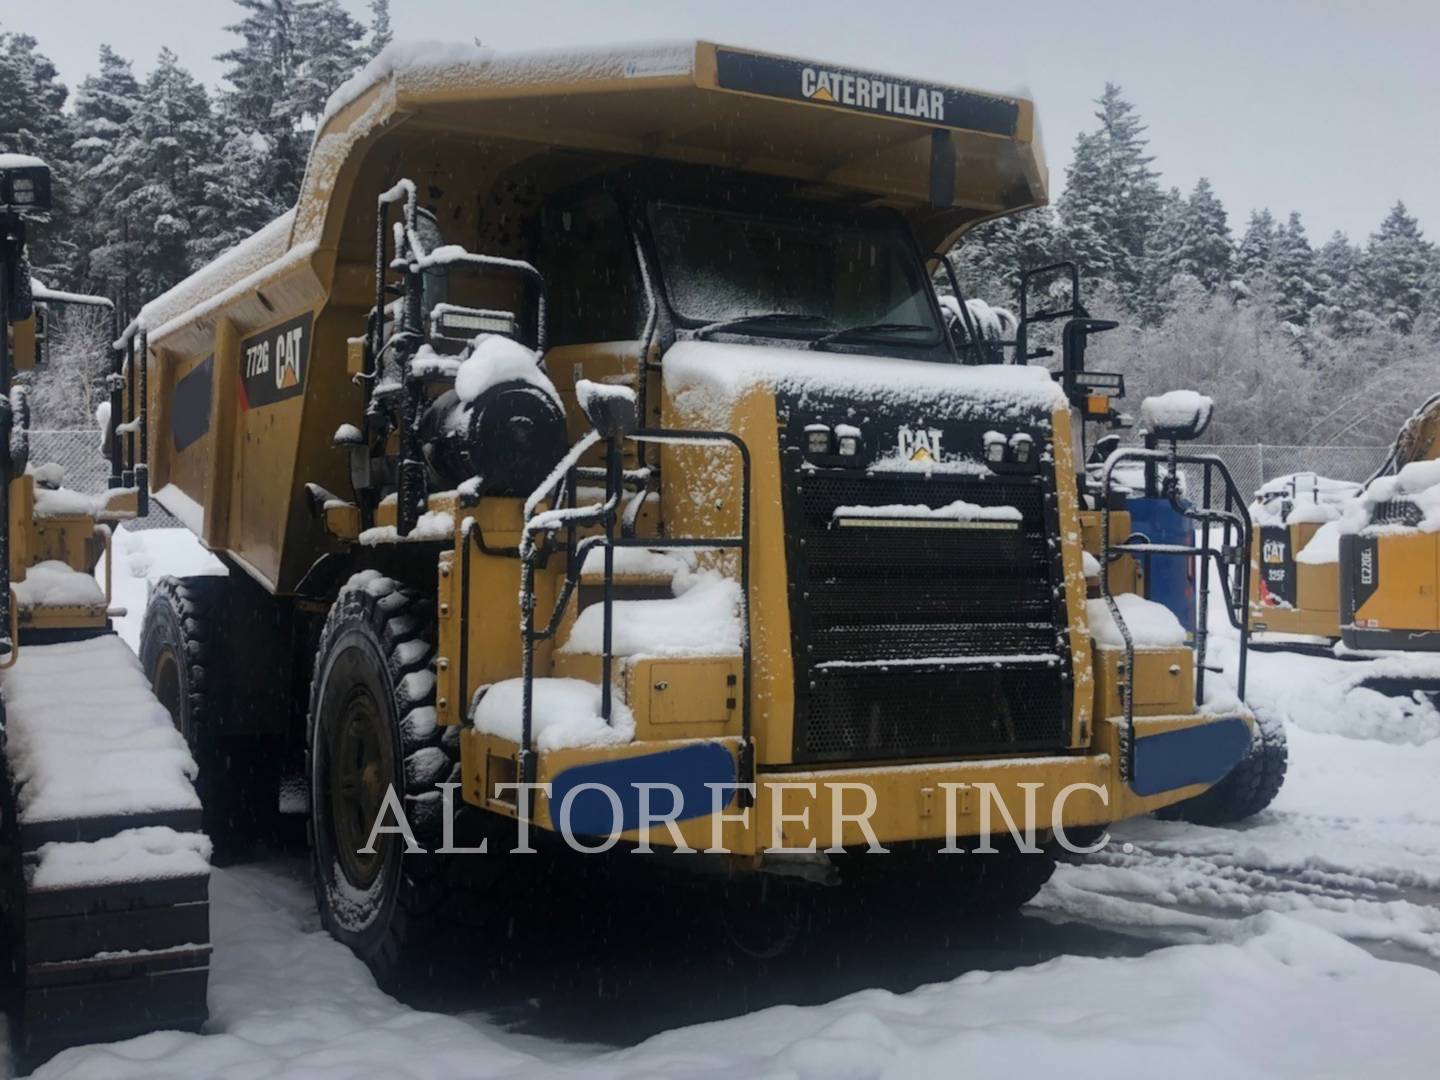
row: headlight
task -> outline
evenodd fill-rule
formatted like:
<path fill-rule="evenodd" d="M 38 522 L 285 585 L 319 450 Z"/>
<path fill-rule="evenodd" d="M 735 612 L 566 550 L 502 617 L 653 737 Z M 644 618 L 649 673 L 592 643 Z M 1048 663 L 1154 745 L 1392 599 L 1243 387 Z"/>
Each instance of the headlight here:
<path fill-rule="evenodd" d="M 1033 439 L 1029 434 L 1021 432 L 1012 435 L 1009 445 L 1014 461 L 1023 464 L 1030 462 L 1033 449 Z"/>
<path fill-rule="evenodd" d="M 805 429 L 807 454 L 815 455 L 829 455 L 832 451 L 832 431 L 826 424 L 809 424 Z"/>
<path fill-rule="evenodd" d="M 836 444 L 838 454 L 843 457 L 856 457 L 860 454 L 861 438 L 861 431 L 852 425 L 842 424 L 836 426 L 835 431 Z"/>
<path fill-rule="evenodd" d="M 983 435 L 984 459 L 989 463 L 999 463 L 1005 460 L 1007 442 L 1006 438 L 1002 433 L 995 431 L 988 431 Z"/>

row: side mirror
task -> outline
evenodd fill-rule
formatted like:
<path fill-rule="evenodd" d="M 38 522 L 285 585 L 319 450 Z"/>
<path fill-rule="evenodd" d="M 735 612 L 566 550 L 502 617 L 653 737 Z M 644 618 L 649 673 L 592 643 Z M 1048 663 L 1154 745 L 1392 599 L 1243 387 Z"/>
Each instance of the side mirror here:
<path fill-rule="evenodd" d="M 1141 426 L 1147 435 L 1156 439 L 1172 441 L 1188 441 L 1198 438 L 1208 427 L 1213 415 L 1213 400 L 1192 390 L 1174 390 L 1158 396 L 1146 398 L 1142 403 L 1140 413 Z"/>
<path fill-rule="evenodd" d="M 577 382 L 575 387 L 578 405 L 594 428 L 604 439 L 624 438 L 638 429 L 638 412 L 635 392 L 628 387 L 598 383 L 582 379 Z"/>

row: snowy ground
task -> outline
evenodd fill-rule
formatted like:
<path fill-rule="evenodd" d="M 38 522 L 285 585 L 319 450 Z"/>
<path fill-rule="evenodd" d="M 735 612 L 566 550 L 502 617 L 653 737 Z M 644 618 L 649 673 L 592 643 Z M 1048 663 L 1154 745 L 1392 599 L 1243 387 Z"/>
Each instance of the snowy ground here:
<path fill-rule="evenodd" d="M 209 1030 L 202 1036 L 159 1033 L 120 1044 L 67 1051 L 36 1074 L 48 1078 L 453 1076 L 855 1077 L 953 1075 L 961 1070 L 1078 1075 L 1433 1077 L 1440 1044 L 1440 720 L 1428 706 L 1375 702 L 1346 688 L 1358 668 L 1335 660 L 1252 655 L 1251 701 L 1287 718 L 1291 773 L 1276 805 L 1243 827 L 1222 830 L 1146 820 L 1122 825 L 1108 851 L 1060 871 L 1021 916 L 973 930 L 953 925 L 936 904 L 858 908 L 826 923 L 802 948 L 764 966 L 736 961 L 706 921 L 679 903 L 680 896 L 588 895 L 578 889 L 504 900 L 474 935 L 490 945 L 463 951 L 397 1000 L 378 991 L 362 965 L 318 929 L 302 859 L 292 858 L 216 871 L 213 883 L 214 963 Z"/>

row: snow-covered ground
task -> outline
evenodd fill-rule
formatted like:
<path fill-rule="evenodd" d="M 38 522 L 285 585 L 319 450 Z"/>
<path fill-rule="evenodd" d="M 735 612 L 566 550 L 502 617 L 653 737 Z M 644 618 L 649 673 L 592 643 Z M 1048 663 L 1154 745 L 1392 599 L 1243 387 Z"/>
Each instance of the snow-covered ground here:
<path fill-rule="evenodd" d="M 1429 705 L 1373 701 L 1349 687 L 1359 667 L 1329 659 L 1253 654 L 1249 699 L 1285 718 L 1292 759 L 1286 786 L 1271 809 L 1236 829 L 1147 821 L 1122 824 L 1107 852 L 1061 869 L 1025 914 L 971 936 L 933 912 L 881 909 L 854 916 L 820 945 L 762 966 L 727 963 L 724 950 L 652 898 L 588 924 L 598 904 L 580 896 L 570 903 L 580 926 L 525 926 L 523 915 L 493 941 L 523 950 L 500 977 L 484 977 L 483 952 L 402 1002 L 379 992 L 363 966 L 319 929 L 302 866 L 293 859 L 216 871 L 212 887 L 214 955 L 210 1026 L 202 1036 L 159 1033 L 119 1044 L 66 1051 L 38 1072 L 44 1078 L 279 1077 L 697 1077 L 747 1075 L 838 1078 L 982 1073 L 1212 1077 L 1434 1076 L 1440 1048 L 1440 720 Z M 1221 639 L 1215 653 L 1233 669 L 1234 646 Z M 641 929 L 607 931 L 629 914 Z"/>
<path fill-rule="evenodd" d="M 223 564 L 202 547 L 190 531 L 176 528 L 131 531 L 122 525 L 116 531 L 112 540 L 114 567 L 112 574 L 112 605 L 126 609 L 126 616 L 114 620 L 118 634 L 137 652 L 150 586 L 161 577 L 226 573 Z M 105 560 L 103 556 L 96 570 L 96 579 L 103 583 L 105 576 Z"/>

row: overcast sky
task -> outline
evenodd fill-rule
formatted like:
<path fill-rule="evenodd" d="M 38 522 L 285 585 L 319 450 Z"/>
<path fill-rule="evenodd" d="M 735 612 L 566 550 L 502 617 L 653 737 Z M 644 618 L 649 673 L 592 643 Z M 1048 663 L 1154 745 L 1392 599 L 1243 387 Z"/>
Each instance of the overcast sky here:
<path fill-rule="evenodd" d="M 1301 211 L 1313 242 L 1340 228 L 1359 241 L 1372 232 L 1396 197 L 1404 200 L 1433 239 L 1440 239 L 1440 0 L 1021 0 L 950 0 L 737 0 L 567 3 L 538 0 L 391 0 L 396 37 L 470 39 L 503 49 L 700 37 L 986 89 L 1027 92 L 1037 100 L 1055 193 L 1061 186 L 1076 132 L 1093 126 L 1092 102 L 1107 80 L 1119 83 L 1142 113 L 1164 183 L 1188 191 L 1199 176 L 1209 176 L 1239 231 L 1254 207 Z M 47 0 L 36 4 L 8 3 L 0 28 L 34 34 L 72 88 L 93 67 L 99 44 L 107 42 L 145 71 L 161 45 L 168 45 L 204 82 L 218 84 L 222 68 L 212 58 L 233 40 L 222 28 L 239 10 L 226 0 Z M 368 19 L 368 0 L 344 0 L 359 17 Z"/>

